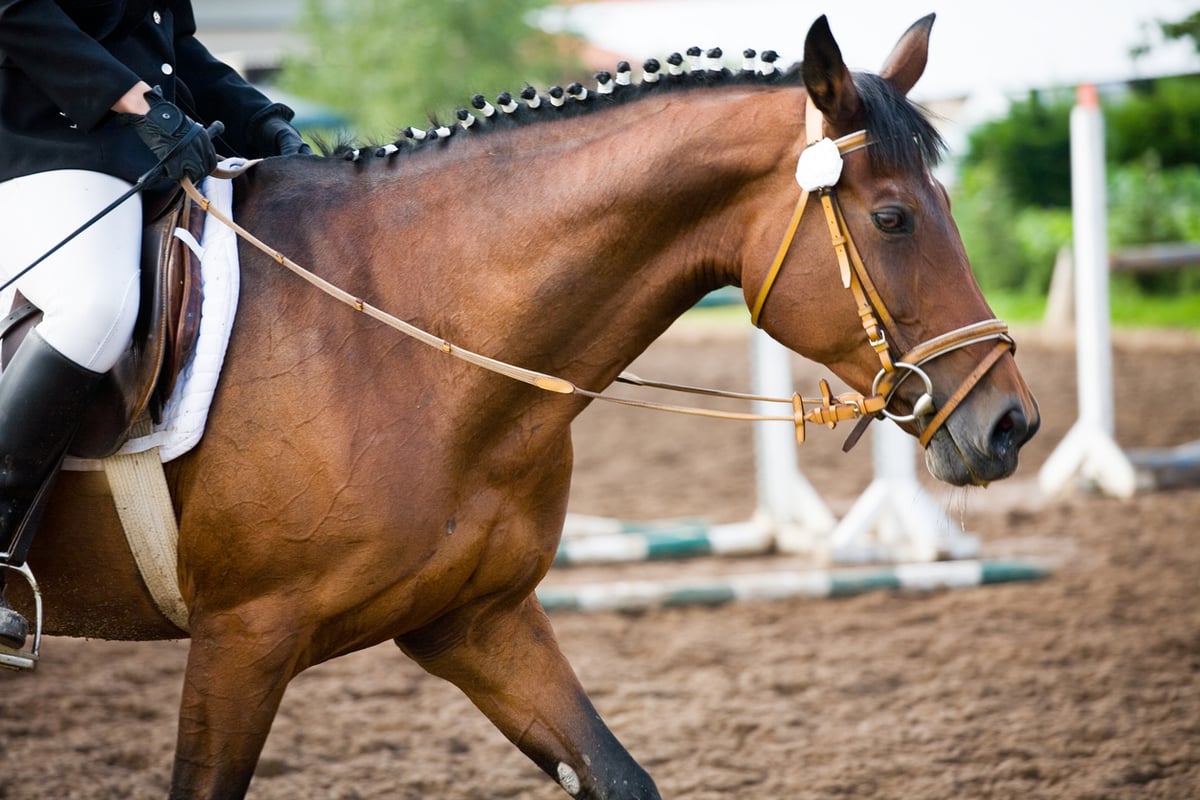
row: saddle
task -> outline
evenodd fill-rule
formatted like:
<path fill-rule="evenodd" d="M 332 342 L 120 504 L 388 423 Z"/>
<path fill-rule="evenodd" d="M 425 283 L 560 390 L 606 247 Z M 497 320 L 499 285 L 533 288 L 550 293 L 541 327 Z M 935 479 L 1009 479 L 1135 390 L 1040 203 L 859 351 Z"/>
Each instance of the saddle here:
<path fill-rule="evenodd" d="M 198 242 L 203 228 L 205 212 L 180 191 L 165 196 L 143 194 L 143 227 L 141 266 L 141 300 L 131 343 L 114 367 L 100 381 L 96 393 L 68 450 L 71 456 L 98 460 L 114 454 L 126 441 L 135 422 L 146 412 L 154 422 L 161 422 L 162 410 L 174 387 L 181 368 L 187 363 L 197 343 L 202 299 L 199 258 L 176 233 L 177 229 L 188 232 Z M 27 333 L 39 322 L 43 313 L 18 293 L 11 313 L 0 322 L 0 357 L 6 365 Z"/>

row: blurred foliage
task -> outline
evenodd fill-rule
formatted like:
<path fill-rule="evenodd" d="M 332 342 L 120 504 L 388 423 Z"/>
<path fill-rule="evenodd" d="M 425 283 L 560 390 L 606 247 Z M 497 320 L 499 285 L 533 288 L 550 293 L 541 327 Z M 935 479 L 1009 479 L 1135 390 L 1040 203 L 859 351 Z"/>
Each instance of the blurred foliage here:
<path fill-rule="evenodd" d="M 1003 177 L 1003 182 L 1016 206 L 1070 207 L 1070 172 L 1069 117 L 1071 102 L 1063 100 L 1047 103 L 1040 92 L 1032 92 L 1027 99 L 1011 105 L 1007 116 L 985 124 L 970 134 L 965 162 L 967 167 L 990 163 Z"/>
<path fill-rule="evenodd" d="M 1035 294 L 1047 291 L 1057 252 L 1071 243 L 1069 100 L 1049 99 L 1037 93 L 1011 106 L 1007 116 L 980 127 L 971 134 L 955 193 L 955 215 L 982 287 Z M 1125 96 L 1104 101 L 1110 248 L 1159 242 L 1200 241 L 1200 83 L 1200 78 L 1184 77 L 1138 82 Z M 1116 277 L 1139 292 L 1166 293 L 1200 291 L 1200 269 Z"/>
<path fill-rule="evenodd" d="M 1108 178 L 1108 194 L 1109 208 L 1108 233 L 1111 247 L 1159 242 L 1200 241 L 1200 165 L 1194 163 L 1165 168 L 1156 152 L 1148 149 L 1140 159 L 1110 170 Z M 1187 269 L 1120 277 L 1134 282 L 1139 289 L 1162 294 L 1200 291 L 1200 269 Z"/>
<path fill-rule="evenodd" d="M 1110 238 L 1114 244 L 1128 244 L 1181 241 L 1200 241 L 1200 165 L 1193 163 L 1165 169 L 1156 153 L 1148 151 L 1140 158 L 1113 169 L 1108 179 L 1109 221 Z"/>
<path fill-rule="evenodd" d="M 1107 157 L 1111 163 L 1124 164 L 1139 160 L 1149 152 L 1155 152 L 1163 167 L 1170 168 L 1183 165 L 1194 165 L 1200 162 L 1200 77 L 1190 76 L 1136 82 L 1131 85 L 1132 92 L 1121 101 L 1105 107 Z"/>
<path fill-rule="evenodd" d="M 1172 40 L 1190 38 L 1196 50 L 1200 53 L 1200 10 L 1193 12 L 1183 19 L 1176 22 L 1165 21 L 1160 23 L 1161 30 L 1165 38 Z"/>
<path fill-rule="evenodd" d="M 1009 182 L 1005 180 L 994 162 L 984 161 L 963 168 L 954 200 L 954 213 L 978 279 L 985 290 L 999 288 L 1037 293 L 1047 290 L 1058 250 L 1071 239 L 1071 216 L 1069 208 L 1046 208 L 1017 202 Z"/>
<path fill-rule="evenodd" d="M 1187 328 L 1200 332 L 1200 292 L 1176 293 L 1152 293 L 1140 289 L 1130 280 L 1130 275 L 1116 275 L 1110 287 L 1111 322 L 1116 326 L 1147 327 L 1165 326 Z M 1047 298 L 1046 294 L 1034 295 L 1027 292 L 993 289 L 988 292 L 988 302 L 997 317 L 1013 324 L 1036 324 L 1045 318 Z"/>
<path fill-rule="evenodd" d="M 564 75 L 580 73 L 577 40 L 548 34 L 530 22 L 536 13 L 551 3 L 546 0 L 306 0 L 298 27 L 307 44 L 307 50 L 288 59 L 278 78 L 279 87 L 303 97 L 326 104 L 346 115 L 362 139 L 391 140 L 403 126 L 427 127 L 434 118 L 452 122 L 455 109 L 467 106 L 473 94 L 483 93 L 490 99 L 504 89 L 516 93 L 528 82 L 538 84 L 561 81 Z"/>

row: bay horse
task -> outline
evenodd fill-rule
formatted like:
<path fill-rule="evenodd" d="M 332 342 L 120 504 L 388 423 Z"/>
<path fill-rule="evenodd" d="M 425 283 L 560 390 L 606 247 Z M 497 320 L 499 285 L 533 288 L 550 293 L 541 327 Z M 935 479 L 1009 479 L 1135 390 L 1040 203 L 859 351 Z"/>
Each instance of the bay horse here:
<path fill-rule="evenodd" d="M 328 280 L 461 346 L 601 391 L 682 313 L 715 288 L 741 286 L 760 326 L 789 348 L 824 364 L 860 393 L 870 393 L 882 357 L 896 358 L 950 332 L 996 326 L 974 278 L 933 166 L 942 143 L 924 115 L 905 98 L 926 64 L 931 15 L 904 33 L 879 74 L 849 72 L 823 16 L 806 36 L 803 65 L 790 71 L 654 70 L 611 93 L 549 93 L 507 115 L 488 103 L 470 128 L 347 158 L 335 154 L 268 159 L 235 181 L 235 216 L 249 231 Z M 456 360 L 331 300 L 243 244 L 241 307 L 205 437 L 196 449 L 166 466 L 179 526 L 178 572 L 190 634 L 170 798 L 243 797 L 287 684 L 305 668 L 390 639 L 428 671 L 457 685 L 522 752 L 576 798 L 658 798 L 656 785 L 603 723 L 562 653 L 534 591 L 553 561 L 567 508 L 572 462 L 570 426 L 589 398 L 548 392 Z M 42 581 L 48 633 L 115 639 L 167 639 L 185 636 L 156 610 L 134 566 L 103 478 L 97 473 L 62 474 L 29 560 Z M 1038 427 L 1038 411 L 1006 344 L 989 357 L 1000 333 L 921 358 L 934 407 L 953 408 L 927 442 L 927 466 L 951 484 L 984 484 L 1013 473 L 1020 447 Z M 789 247 L 779 250 L 797 199 L 797 159 L 808 143 L 805 118 L 833 140 L 866 131 L 844 154 L 834 218 L 823 217 L 815 191 Z M 875 331 L 839 277 L 846 245 L 831 247 L 830 219 L 839 219 L 874 284 L 867 301 L 879 318 Z M 920 403 L 920 379 L 894 385 L 892 414 Z M 914 415 L 903 424 L 914 436 L 930 430 L 929 416 Z"/>

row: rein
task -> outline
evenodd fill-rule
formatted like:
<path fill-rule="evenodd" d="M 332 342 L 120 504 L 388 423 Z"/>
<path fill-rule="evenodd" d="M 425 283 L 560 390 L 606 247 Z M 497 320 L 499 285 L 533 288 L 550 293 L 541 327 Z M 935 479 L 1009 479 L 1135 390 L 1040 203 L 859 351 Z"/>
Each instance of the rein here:
<path fill-rule="evenodd" d="M 795 424 L 797 442 L 805 441 L 805 423 L 823 424 L 832 428 L 839 422 L 855 419 L 883 410 L 883 397 L 864 397 L 861 393 L 851 392 L 833 395 L 827 382 L 820 380 L 821 398 L 804 398 L 796 394 L 789 399 L 685 386 L 646 380 L 630 373 L 623 373 L 615 380 L 628 384 L 725 398 L 791 405 L 793 413 L 786 416 L 727 411 L 675 405 L 611 396 L 581 388 L 568 380 L 514 365 L 465 349 L 394 316 L 316 275 L 265 243 L 209 203 L 186 176 L 180 181 L 185 193 L 206 212 L 230 228 L 240 237 L 307 282 L 335 299 L 400 332 L 456 358 L 552 393 L 577 395 L 614 404 L 713 418 L 746 421 L 787 421 Z M 225 178 L 236 177 L 258 161 L 242 161 L 239 165 L 220 168 L 212 174 Z"/>
<path fill-rule="evenodd" d="M 868 341 L 882 363 L 869 397 L 855 391 L 833 395 L 826 380 L 819 380 L 820 398 L 780 398 L 651 381 L 623 371 L 616 382 L 720 398 L 792 405 L 791 416 L 717 410 L 611 396 L 581 388 L 568 380 L 521 367 L 467 350 L 398 318 L 314 274 L 265 243 L 211 205 L 186 176 L 180 183 L 190 198 L 237 235 L 310 284 L 357 311 L 423 343 L 466 362 L 553 393 L 577 395 L 614 404 L 704 417 L 748 421 L 789 421 L 795 425 L 797 443 L 804 443 L 806 423 L 824 424 L 832 430 L 839 421 L 860 420 L 843 448 L 848 451 L 875 416 L 882 415 L 900 423 L 935 414 L 918 438 L 926 447 L 935 432 L 1000 357 L 1016 348 L 1005 323 L 994 318 L 964 326 L 921 343 L 894 360 L 884 329 L 895 326 L 856 249 L 833 191 L 840 176 L 843 156 L 871 144 L 864 129 L 833 140 L 823 137 L 824 118 L 809 97 L 805 120 L 810 145 L 803 151 L 796 170 L 802 192 L 763 286 L 750 310 L 752 322 L 758 327 L 762 310 L 789 251 L 813 190 L 819 193 L 844 286 L 852 291 Z M 999 342 L 934 414 L 932 382 L 920 365 L 947 353 L 988 339 Z M 926 389 L 914 405 L 912 414 L 901 416 L 886 409 L 899 385 L 913 373 L 922 378 Z M 240 165 L 216 170 L 219 177 L 236 177 L 257 162 L 244 160 Z"/>

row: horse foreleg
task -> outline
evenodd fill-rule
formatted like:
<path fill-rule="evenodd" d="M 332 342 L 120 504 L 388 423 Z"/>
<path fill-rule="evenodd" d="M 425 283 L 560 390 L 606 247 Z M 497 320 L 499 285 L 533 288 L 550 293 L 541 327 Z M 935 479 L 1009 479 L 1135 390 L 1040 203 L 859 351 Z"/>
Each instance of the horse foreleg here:
<path fill-rule="evenodd" d="M 573 797 L 597 800 L 655 800 L 661 796 L 648 774 L 637 764 L 602 721 L 559 648 L 550 624 L 538 601 L 532 595 L 515 607 L 491 607 L 466 611 L 397 640 L 399 647 L 428 671 L 457 685 L 513 743 Z"/>
<path fill-rule="evenodd" d="M 178 736 L 170 795 L 171 800 L 211 800 L 243 797 L 248 789 L 260 754 L 289 680 L 295 673 L 301 638 L 296 631 L 280 626 L 263 625 L 269 615 L 231 612 L 200 621 L 192 620 L 192 634 L 181 701 Z"/>

